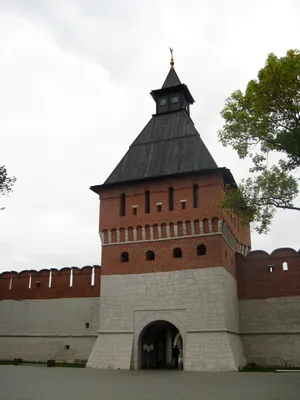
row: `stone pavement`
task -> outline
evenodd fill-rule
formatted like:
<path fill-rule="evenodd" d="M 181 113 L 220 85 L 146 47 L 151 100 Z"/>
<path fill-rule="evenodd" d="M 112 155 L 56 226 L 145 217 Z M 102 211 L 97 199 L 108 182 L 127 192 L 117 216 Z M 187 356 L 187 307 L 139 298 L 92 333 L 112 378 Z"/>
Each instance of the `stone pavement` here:
<path fill-rule="evenodd" d="M 53 368 L 48 368 L 41 366 L 0 366 L 0 400 L 7 400 L 155 400 L 228 400 L 300 400 L 300 374 L 296 373 L 202 373 L 178 371 L 123 371 L 64 368 L 59 367 Z"/>

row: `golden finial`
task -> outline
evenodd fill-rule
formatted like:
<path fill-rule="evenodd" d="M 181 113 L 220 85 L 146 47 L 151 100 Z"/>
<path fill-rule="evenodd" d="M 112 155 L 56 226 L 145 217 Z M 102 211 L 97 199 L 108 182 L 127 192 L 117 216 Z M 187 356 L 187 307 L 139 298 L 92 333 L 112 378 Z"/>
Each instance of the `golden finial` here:
<path fill-rule="evenodd" d="M 171 59 L 170 63 L 171 69 L 174 68 L 174 63 L 173 52 L 173 48 L 170 47 L 170 49 L 169 47 L 171 55 Z"/>

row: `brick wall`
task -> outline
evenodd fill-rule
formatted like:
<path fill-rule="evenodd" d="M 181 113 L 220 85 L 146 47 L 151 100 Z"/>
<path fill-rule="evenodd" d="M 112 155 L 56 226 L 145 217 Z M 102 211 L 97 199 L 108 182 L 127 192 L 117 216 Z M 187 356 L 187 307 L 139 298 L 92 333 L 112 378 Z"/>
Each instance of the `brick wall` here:
<path fill-rule="evenodd" d="M 237 254 L 237 266 L 238 294 L 240 299 L 263 299 L 281 297 L 300 296 L 300 253 L 288 248 L 281 248 L 273 251 L 270 255 L 263 251 L 255 251 L 251 252 L 245 257 Z M 283 263 L 287 263 L 287 270 L 284 270 Z"/>
<path fill-rule="evenodd" d="M 223 180 L 219 173 L 215 172 L 207 175 L 200 175 L 172 178 L 166 178 L 158 181 L 154 181 L 147 183 L 125 185 L 119 185 L 112 188 L 106 189 L 101 192 L 101 207 L 99 232 L 108 230 L 150 225 L 166 223 L 176 223 L 179 221 L 212 219 L 216 218 L 225 220 L 236 237 L 238 241 L 250 247 L 251 243 L 249 227 L 242 225 L 238 218 L 227 215 L 218 205 L 224 193 L 224 185 Z M 125 216 L 120 216 L 120 197 L 122 193 L 126 193 L 126 211 Z M 193 202 L 193 185 L 198 184 L 199 202 L 199 206 L 194 209 Z M 174 187 L 174 210 L 169 211 L 169 187 Z M 145 213 L 145 192 L 150 191 L 150 213 Z M 181 200 L 186 200 L 186 207 L 183 211 L 181 207 Z M 157 203 L 161 203 L 161 212 L 157 212 Z M 137 214 L 133 216 L 133 206 L 137 206 Z"/>
<path fill-rule="evenodd" d="M 45 269 L 38 271 L 5 272 L 0 275 L 0 300 L 12 299 L 16 300 L 29 299 L 43 299 L 88 297 L 100 297 L 100 290 L 101 268 L 98 266 L 86 266 L 82 268 L 73 267 L 71 268 L 64 268 L 60 270 L 54 269 L 49 270 Z M 73 272 L 73 285 L 70 287 L 70 279 L 71 269 Z M 92 274 L 94 270 L 94 283 L 92 286 Z M 52 276 L 50 288 L 49 286 L 50 272 Z M 29 287 L 31 280 L 31 289 Z"/>

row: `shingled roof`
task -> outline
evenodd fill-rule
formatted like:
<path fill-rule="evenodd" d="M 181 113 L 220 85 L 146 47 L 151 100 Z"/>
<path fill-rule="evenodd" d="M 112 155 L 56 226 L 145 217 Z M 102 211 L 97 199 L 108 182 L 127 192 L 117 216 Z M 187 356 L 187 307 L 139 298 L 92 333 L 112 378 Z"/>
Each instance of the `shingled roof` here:
<path fill-rule="evenodd" d="M 90 189 L 98 193 L 100 188 L 117 184 L 157 178 L 181 174 L 195 173 L 216 170 L 218 166 L 203 142 L 192 121 L 187 110 L 182 108 L 173 112 L 158 113 L 153 115 L 149 122 L 131 145 L 128 151 L 107 179 L 103 185 L 92 186 Z M 174 69 L 172 67 L 161 89 L 157 90 L 159 96 L 160 91 L 163 93 L 167 89 L 172 91 L 172 87 L 178 91 L 178 85 L 182 85 Z M 190 103 L 195 100 L 191 98 Z"/>
<path fill-rule="evenodd" d="M 154 115 L 146 126 L 132 144 L 123 158 L 105 182 L 103 186 L 118 183 L 185 173 L 218 168 L 214 160 L 199 135 L 190 118 L 184 110 L 167 114 Z"/>

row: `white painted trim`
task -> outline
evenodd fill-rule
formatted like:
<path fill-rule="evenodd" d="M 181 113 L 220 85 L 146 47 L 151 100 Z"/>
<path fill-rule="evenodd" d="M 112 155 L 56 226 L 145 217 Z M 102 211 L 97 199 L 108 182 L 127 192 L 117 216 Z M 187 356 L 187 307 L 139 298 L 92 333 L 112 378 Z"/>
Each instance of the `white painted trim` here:
<path fill-rule="evenodd" d="M 224 235 L 222 232 L 215 232 L 211 233 L 201 234 L 191 235 L 181 236 L 166 238 L 141 240 L 137 241 L 138 240 L 133 241 L 129 241 L 126 243 L 131 244 L 142 243 L 149 242 L 153 242 L 170 240 L 185 239 L 197 237 L 211 236 L 215 235 L 219 235 L 223 236 L 223 237 L 231 249 L 235 252 L 237 252 L 236 251 L 228 240 Z M 117 245 L 120 243 L 112 243 L 108 244 L 103 244 L 103 246 L 112 246 Z M 125 243 L 126 242 L 121 242 L 120 244 Z M 174 226 L 174 232 L 175 230 L 175 224 Z M 151 232 L 151 226 L 150 228 L 150 234 Z"/>

